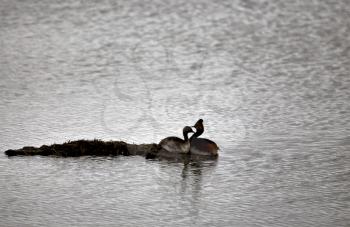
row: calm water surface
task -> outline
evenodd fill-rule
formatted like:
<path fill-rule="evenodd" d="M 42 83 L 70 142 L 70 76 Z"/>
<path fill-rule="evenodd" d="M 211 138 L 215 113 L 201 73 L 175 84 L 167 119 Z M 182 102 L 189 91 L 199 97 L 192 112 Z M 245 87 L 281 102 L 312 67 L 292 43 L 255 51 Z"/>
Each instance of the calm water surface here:
<path fill-rule="evenodd" d="M 347 0 L 331 1 L 209 1 L 205 0 L 195 1 L 62 1 L 56 2 L 8 0 L 0 0 L 0 151 L 0 226 L 307 226 L 350 226 L 350 114 L 350 5 Z M 199 118 L 204 118 L 206 130 L 203 136 L 216 141 L 222 149 L 218 161 L 194 161 L 187 163 L 147 160 L 141 157 L 91 157 L 69 158 L 39 157 L 5 157 L 3 151 L 29 145 L 37 146 L 77 139 L 123 140 L 138 143 L 157 142 L 166 136 L 181 135 L 182 126 L 192 124 Z"/>

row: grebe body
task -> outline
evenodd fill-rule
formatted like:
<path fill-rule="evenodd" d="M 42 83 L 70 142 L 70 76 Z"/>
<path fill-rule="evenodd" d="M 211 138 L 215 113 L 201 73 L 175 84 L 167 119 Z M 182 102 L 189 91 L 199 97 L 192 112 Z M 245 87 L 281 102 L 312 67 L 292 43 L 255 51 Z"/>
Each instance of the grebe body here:
<path fill-rule="evenodd" d="M 189 153 L 190 147 L 190 142 L 188 138 L 188 133 L 193 133 L 193 131 L 191 127 L 187 126 L 183 128 L 183 133 L 184 139 L 181 139 L 177 137 L 168 137 L 160 141 L 159 145 L 163 151 L 165 151 L 171 153 L 183 153 L 181 154 Z"/>

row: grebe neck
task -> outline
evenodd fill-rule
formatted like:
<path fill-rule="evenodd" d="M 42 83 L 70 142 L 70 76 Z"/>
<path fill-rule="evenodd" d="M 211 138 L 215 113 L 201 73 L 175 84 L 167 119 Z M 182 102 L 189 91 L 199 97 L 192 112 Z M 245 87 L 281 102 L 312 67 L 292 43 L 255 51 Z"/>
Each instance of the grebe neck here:
<path fill-rule="evenodd" d="M 190 137 L 190 141 L 191 140 L 200 136 L 203 132 L 201 131 L 197 131 Z"/>
<path fill-rule="evenodd" d="M 183 136 L 185 141 L 188 141 L 188 132 L 183 132 Z"/>

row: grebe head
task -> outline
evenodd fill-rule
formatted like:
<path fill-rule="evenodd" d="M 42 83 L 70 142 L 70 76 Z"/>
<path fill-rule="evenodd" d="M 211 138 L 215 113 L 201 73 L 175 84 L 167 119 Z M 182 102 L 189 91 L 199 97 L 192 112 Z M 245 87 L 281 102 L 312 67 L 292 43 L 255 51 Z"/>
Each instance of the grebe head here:
<path fill-rule="evenodd" d="M 203 121 L 204 120 L 200 119 L 194 124 L 196 125 L 192 126 L 196 129 L 196 136 L 198 136 L 202 134 L 204 132 L 204 128 Z"/>
<path fill-rule="evenodd" d="M 185 126 L 183 129 L 183 134 L 187 134 L 191 132 L 194 133 L 193 129 L 189 126 Z"/>
<path fill-rule="evenodd" d="M 195 125 L 199 124 L 203 124 L 203 119 L 199 119 L 196 123 Z"/>

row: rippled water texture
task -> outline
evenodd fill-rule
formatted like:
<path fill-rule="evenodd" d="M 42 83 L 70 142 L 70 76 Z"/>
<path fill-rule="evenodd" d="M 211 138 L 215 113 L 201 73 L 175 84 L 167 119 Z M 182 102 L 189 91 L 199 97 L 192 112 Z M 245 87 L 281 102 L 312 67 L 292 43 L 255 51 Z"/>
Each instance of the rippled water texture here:
<path fill-rule="evenodd" d="M 63 1 L 49 2 L 30 0 L 0 0 L 0 151 L 0 226 L 243 226 L 350 226 L 350 139 L 349 135 L 350 123 L 350 4 L 347 0 L 331 1 L 248 1 L 168 0 L 134 1 Z M 221 149 L 218 161 L 195 161 L 188 163 L 178 163 L 163 161 L 148 161 L 141 157 L 98 158 L 6 157 L 2 152 L 7 149 L 79 139 L 123 140 L 138 143 L 157 142 L 164 137 L 174 135 L 181 136 L 181 127 L 194 123 L 199 117 L 205 120 L 206 131 L 203 136 L 216 141 Z"/>

